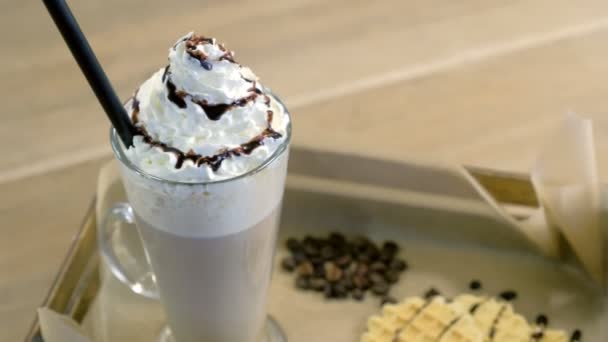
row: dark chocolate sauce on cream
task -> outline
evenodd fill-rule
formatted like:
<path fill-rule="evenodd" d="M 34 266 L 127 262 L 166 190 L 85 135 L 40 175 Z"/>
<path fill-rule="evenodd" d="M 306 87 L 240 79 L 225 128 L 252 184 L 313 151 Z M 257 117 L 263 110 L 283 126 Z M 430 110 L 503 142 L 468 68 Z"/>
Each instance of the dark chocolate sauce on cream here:
<path fill-rule="evenodd" d="M 215 121 L 221 119 L 222 115 L 233 108 L 239 106 L 243 107 L 249 103 L 255 101 L 258 96 L 264 94 L 260 89 L 256 87 L 256 83 L 252 80 L 252 87 L 247 90 L 252 93 L 245 97 L 230 103 L 209 104 L 206 100 L 199 100 L 190 94 L 182 90 L 178 90 L 171 79 L 171 73 L 168 66 L 164 72 L 162 78 L 166 85 L 167 91 L 167 98 L 177 106 L 180 108 L 187 108 L 186 98 L 190 99 L 191 102 L 200 106 L 210 120 Z M 265 95 L 265 103 L 268 107 L 270 103 L 270 98 Z"/>
<path fill-rule="evenodd" d="M 214 155 L 210 156 L 205 156 L 198 154 L 191 150 L 185 153 L 179 149 L 169 146 L 162 142 L 153 139 L 141 125 L 137 125 L 138 121 L 139 107 L 139 101 L 135 95 L 132 100 L 132 111 L 131 118 L 136 127 L 138 135 L 143 136 L 144 141 L 152 146 L 160 148 L 165 152 L 174 153 L 177 157 L 175 168 L 180 169 L 183 165 L 184 161 L 190 160 L 198 166 L 205 165 L 210 166 L 213 171 L 217 171 L 221 166 L 222 162 L 226 159 L 236 156 L 247 155 L 251 154 L 256 148 L 263 145 L 266 138 L 279 139 L 283 135 L 272 129 L 273 113 L 271 109 L 267 111 L 267 128 L 259 134 L 248 141 L 230 149 L 225 149 L 220 151 Z"/>

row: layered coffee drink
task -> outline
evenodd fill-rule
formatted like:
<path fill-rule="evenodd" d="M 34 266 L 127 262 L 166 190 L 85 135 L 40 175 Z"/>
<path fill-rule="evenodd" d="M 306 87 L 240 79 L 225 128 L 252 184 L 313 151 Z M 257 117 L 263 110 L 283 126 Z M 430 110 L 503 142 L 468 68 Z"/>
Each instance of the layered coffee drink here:
<path fill-rule="evenodd" d="M 234 54 L 214 39 L 190 33 L 181 39 L 169 50 L 169 65 L 161 69 L 144 82 L 126 105 L 139 134 L 135 136 L 133 146 L 115 151 L 119 160 L 128 199 L 135 213 L 137 225 L 157 281 L 161 299 L 175 342 L 254 342 L 261 338 L 263 324 L 266 318 L 266 302 L 287 165 L 290 133 L 290 117 L 281 102 L 262 85 L 252 71 L 236 62 Z"/>

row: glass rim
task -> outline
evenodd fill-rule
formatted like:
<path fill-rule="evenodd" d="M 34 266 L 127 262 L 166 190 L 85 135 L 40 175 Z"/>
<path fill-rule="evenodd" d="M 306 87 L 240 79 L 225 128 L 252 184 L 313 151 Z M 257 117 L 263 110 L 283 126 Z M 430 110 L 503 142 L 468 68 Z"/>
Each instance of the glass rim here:
<path fill-rule="evenodd" d="M 248 177 L 253 175 L 263 170 L 281 156 L 287 149 L 291 141 L 291 133 L 292 126 L 290 114 L 283 102 L 267 88 L 265 90 L 275 99 L 283 110 L 288 120 L 286 128 L 285 138 L 274 152 L 270 155 L 261 163 L 254 168 L 242 174 L 232 177 L 214 180 L 196 181 L 179 181 L 166 179 L 158 176 L 153 175 L 143 170 L 132 162 L 128 157 L 125 152 L 124 146 L 114 127 L 110 127 L 110 141 L 113 152 L 117 160 L 140 176 L 147 179 L 168 184 L 187 186 L 203 185 L 224 183 Z"/>

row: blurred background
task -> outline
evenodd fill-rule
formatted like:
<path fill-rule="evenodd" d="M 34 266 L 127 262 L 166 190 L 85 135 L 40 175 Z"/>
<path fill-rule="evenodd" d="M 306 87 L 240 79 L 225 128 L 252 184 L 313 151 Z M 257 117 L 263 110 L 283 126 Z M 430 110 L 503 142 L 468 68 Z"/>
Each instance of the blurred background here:
<path fill-rule="evenodd" d="M 522 172 L 528 169 L 538 149 L 568 110 L 599 117 L 608 105 L 608 3 L 604 0 L 459 0 L 403 0 L 385 1 L 351 0 L 187 1 L 130 0 L 88 0 L 69 3 L 120 96 L 125 100 L 142 81 L 166 63 L 168 49 L 177 38 L 192 30 L 218 38 L 285 100 L 294 117 L 294 145 L 387 158 L 459 163 Z M 40 1 L 0 1 L 0 80 L 0 234 L 0 341 L 21 341 L 46 292 L 94 194 L 97 170 L 110 156 L 107 120 Z"/>

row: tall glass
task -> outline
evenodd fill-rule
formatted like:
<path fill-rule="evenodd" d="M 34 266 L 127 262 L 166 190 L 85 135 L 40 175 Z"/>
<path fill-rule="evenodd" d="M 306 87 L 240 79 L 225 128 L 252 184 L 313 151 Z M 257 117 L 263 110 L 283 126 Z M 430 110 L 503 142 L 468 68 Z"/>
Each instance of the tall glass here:
<path fill-rule="evenodd" d="M 169 327 L 176 342 L 252 342 L 261 340 L 266 316 L 266 305 L 288 160 L 291 127 L 287 128 L 286 136 L 279 148 L 260 165 L 245 174 L 224 180 L 193 183 L 172 181 L 152 176 L 131 163 L 116 132 L 111 130 L 111 144 L 115 155 L 120 164 L 121 174 L 126 191 L 145 250 L 155 276 L 162 304 L 166 313 Z"/>

